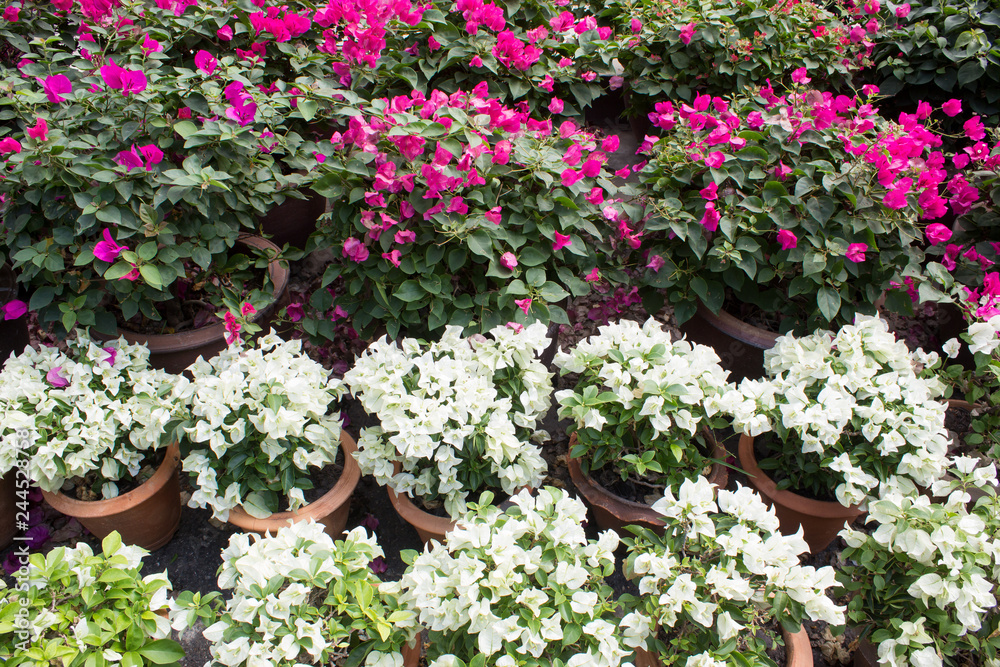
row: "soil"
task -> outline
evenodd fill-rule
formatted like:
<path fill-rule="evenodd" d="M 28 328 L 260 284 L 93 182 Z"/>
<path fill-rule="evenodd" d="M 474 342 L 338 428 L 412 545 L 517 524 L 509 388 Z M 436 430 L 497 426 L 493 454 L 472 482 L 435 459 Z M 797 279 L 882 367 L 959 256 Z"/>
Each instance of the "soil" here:
<path fill-rule="evenodd" d="M 317 468 L 311 468 L 309 477 L 314 488 L 305 490 L 303 493 L 307 504 L 317 500 L 333 488 L 339 479 L 344 469 L 344 454 L 342 449 L 338 447 L 336 459 L 333 463 L 323 467 Z M 281 506 L 287 507 L 287 502 Z"/>

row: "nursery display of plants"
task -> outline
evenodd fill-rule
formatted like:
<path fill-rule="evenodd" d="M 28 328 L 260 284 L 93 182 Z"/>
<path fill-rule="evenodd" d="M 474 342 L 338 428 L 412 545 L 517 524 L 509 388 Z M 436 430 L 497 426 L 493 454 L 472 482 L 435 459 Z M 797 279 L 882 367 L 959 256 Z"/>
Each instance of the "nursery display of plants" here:
<path fill-rule="evenodd" d="M 0 16 L 0 663 L 14 667 L 842 667 L 998 667 L 1000 660 L 1000 4 L 995 0 L 286 0 L 10 0 Z"/>

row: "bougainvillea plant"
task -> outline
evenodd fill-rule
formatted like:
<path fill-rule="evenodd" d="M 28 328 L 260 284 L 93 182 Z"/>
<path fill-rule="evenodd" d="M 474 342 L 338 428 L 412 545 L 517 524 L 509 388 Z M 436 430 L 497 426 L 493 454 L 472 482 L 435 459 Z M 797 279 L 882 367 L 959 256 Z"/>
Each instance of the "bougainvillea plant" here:
<path fill-rule="evenodd" d="M 485 82 L 470 93 L 420 95 L 377 100 L 360 108 L 331 139 L 317 149 L 330 153 L 319 167 L 315 190 L 341 202 L 319 239 L 342 257 L 324 275 L 324 286 L 340 275 L 348 285 L 339 303 L 364 337 L 381 324 L 389 334 L 428 335 L 450 324 L 485 331 L 508 322 L 567 321 L 561 300 L 590 292 L 590 282 L 602 276 L 622 279 L 616 264 L 623 248 L 639 245 L 639 238 L 619 222 L 620 199 L 632 191 L 615 183 L 606 166 L 607 154 L 618 148 L 618 137 L 601 138 L 567 120 L 557 127 L 488 97 Z M 325 312 L 332 304 L 330 292 L 320 288 L 312 298 L 312 307 Z"/>
<path fill-rule="evenodd" d="M 883 120 L 863 98 L 832 95 L 802 87 L 810 82 L 805 71 L 796 71 L 796 89 L 779 97 L 769 85 L 748 100 L 700 96 L 691 104 L 658 103 L 650 118 L 665 133 L 663 138 L 648 137 L 645 146 L 651 159 L 641 173 L 649 193 L 644 230 L 651 240 L 644 244 L 640 263 L 648 267 L 645 282 L 651 288 L 665 288 L 680 322 L 694 314 L 699 300 L 718 313 L 729 294 L 732 301 L 751 305 L 774 319 L 774 330 L 784 331 L 853 322 L 855 312 L 874 313 L 875 304 L 894 283 L 903 283 L 905 273 L 919 274 L 922 254 L 916 241 L 923 237 L 923 224 L 947 213 L 947 202 L 940 186 L 947 176 L 940 138 L 924 125 L 925 114 L 901 114 L 897 122 Z M 885 307 L 906 313 L 911 304 L 906 294 L 894 289 L 885 296 Z"/>

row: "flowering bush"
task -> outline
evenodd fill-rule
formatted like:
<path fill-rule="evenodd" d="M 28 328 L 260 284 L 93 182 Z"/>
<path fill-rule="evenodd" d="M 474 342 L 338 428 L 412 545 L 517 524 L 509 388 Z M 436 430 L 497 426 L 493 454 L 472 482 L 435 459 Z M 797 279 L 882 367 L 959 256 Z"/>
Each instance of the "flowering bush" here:
<path fill-rule="evenodd" d="M 942 4 L 931 0 L 910 0 L 899 5 L 888 1 L 878 15 L 885 21 L 885 28 L 879 36 L 872 59 L 874 63 L 873 79 L 885 93 L 915 104 L 920 101 L 940 103 L 952 97 L 959 97 L 978 113 L 995 117 L 1000 110 L 1000 65 L 990 53 L 1000 37 L 1000 4 L 995 0 L 959 0 Z"/>
<path fill-rule="evenodd" d="M 719 96 L 764 83 L 767 79 L 782 80 L 798 68 L 805 68 L 813 78 L 838 86 L 850 80 L 852 73 L 865 65 L 872 46 L 871 38 L 876 30 L 867 31 L 862 21 L 846 15 L 841 17 L 818 3 L 772 0 L 659 3 L 649 0 L 612 0 L 604 5 L 599 18 L 611 21 L 620 36 L 619 56 L 630 93 L 636 98 L 632 105 L 643 113 L 653 107 L 652 102 L 663 97 L 692 101 L 698 92 Z"/>
<path fill-rule="evenodd" d="M 189 499 L 189 507 L 210 507 L 215 518 L 226 521 L 231 508 L 241 505 L 249 515 L 262 519 L 279 510 L 284 503 L 290 511 L 305 505 L 303 491 L 312 488 L 308 470 L 335 462 L 339 448 L 340 425 L 339 414 L 331 415 L 344 389 L 322 366 L 301 352 L 301 341 L 284 341 L 272 331 L 248 347 L 235 344 L 208 361 L 199 358 L 189 369 L 194 379 L 188 390 L 191 405 L 183 423 L 183 468 L 199 486 Z"/>
<path fill-rule="evenodd" d="M 142 559 L 148 552 L 138 547 L 122 544 L 118 533 L 112 532 L 102 542 L 102 554 L 95 555 L 87 543 L 81 542 L 74 548 L 59 547 L 46 554 L 32 554 L 23 583 L 8 589 L 0 578 L 0 657 L 9 667 L 44 664 L 54 660 L 67 667 L 82 667 L 86 664 L 105 664 L 119 661 L 139 667 L 147 665 L 175 664 L 184 657 L 184 649 L 170 637 L 170 624 L 165 614 L 171 585 L 165 571 L 141 577 Z M 28 626 L 21 625 L 24 618 Z"/>
<path fill-rule="evenodd" d="M 581 117 L 584 109 L 602 93 L 602 80 L 617 73 L 612 62 L 618 54 L 610 27 L 599 26 L 587 7 L 579 8 L 553 0 L 524 0 L 515 4 L 476 0 L 437 2 L 423 14 L 421 23 L 411 31 L 396 31 L 378 69 L 370 73 L 379 94 L 409 94 L 413 89 L 429 96 L 434 89 L 453 93 L 485 82 L 504 104 L 512 105 L 522 99 L 533 109 L 547 108 L 552 114 Z M 610 85 L 620 85 L 620 77 Z"/>
<path fill-rule="evenodd" d="M 175 436 L 177 405 L 183 405 L 188 380 L 148 366 L 149 351 L 143 346 L 128 344 L 124 339 L 98 344 L 78 330 L 76 338 L 68 341 L 65 353 L 54 347 L 27 348 L 20 354 L 9 358 L 0 373 L 0 417 L 3 425 L 0 431 L 0 476 L 20 464 L 19 456 L 27 454 L 27 476 L 45 491 L 58 493 L 66 480 L 75 480 L 88 489 L 84 496 L 109 499 L 120 495 L 119 483 L 141 483 L 140 472 L 150 466 L 155 469 L 157 451 L 165 447 Z M 22 428 L 29 432 L 25 439 L 18 433 Z M 20 449 L 26 438 L 28 450 Z"/>
<path fill-rule="evenodd" d="M 401 646 L 413 638 L 413 612 L 398 608 L 395 598 L 385 594 L 381 583 L 368 566 L 384 552 L 359 526 L 335 543 L 322 526 L 311 521 L 295 523 L 267 536 L 234 534 L 223 551 L 218 583 L 220 588 L 234 590 L 218 620 L 204 631 L 215 665 L 238 666 L 260 664 L 280 666 L 306 665 L 359 664 L 381 667 L 402 667 Z"/>
<path fill-rule="evenodd" d="M 856 324 L 843 326 L 836 334 L 825 330 L 798 339 L 790 335 L 780 337 L 772 349 L 765 351 L 765 368 L 769 377 L 763 380 L 745 380 L 732 393 L 734 426 L 750 437 L 773 431 L 775 436 L 760 441 L 767 455 L 760 463 L 761 469 L 778 471 L 778 488 L 795 488 L 820 497 L 834 489 L 836 499 L 845 506 L 865 503 L 881 482 L 892 480 L 927 487 L 945 473 L 948 441 L 944 427 L 945 404 L 935 401 L 944 387 L 939 380 L 919 378 L 914 372 L 914 361 L 921 358 L 933 364 L 935 357 L 909 353 L 904 343 L 895 340 L 884 320 L 859 316 Z"/>
<path fill-rule="evenodd" d="M 800 533 L 789 537 L 779 533 L 775 513 L 750 488 L 739 486 L 737 491 L 718 490 L 703 476 L 666 489 L 663 497 L 652 505 L 662 515 L 666 527 L 662 537 L 638 526 L 630 528 L 638 537 L 623 540 L 629 548 L 625 569 L 639 578 L 639 598 L 629 597 L 622 602 L 631 611 L 622 622 L 660 630 L 649 638 L 649 647 L 666 667 L 679 663 L 689 667 L 756 664 L 774 665 L 766 653 L 767 646 L 762 635 L 774 642 L 774 633 L 759 632 L 772 621 L 795 633 L 805 618 L 841 626 L 844 622 L 843 607 L 837 607 L 824 591 L 835 583 L 833 567 L 800 566 L 798 556 L 809 550 Z"/>
<path fill-rule="evenodd" d="M 352 92 L 336 88 L 333 66 L 348 56 L 332 57 L 324 34 L 333 35 L 339 12 L 328 7 L 312 15 L 221 0 L 190 2 L 125 0 L 120 3 L 89 3 L 60 9 L 64 3 L 29 2 L 9 13 L 0 34 L 15 51 L 15 67 L 0 63 L 1 117 L 6 121 L 0 142 L 4 179 L 0 181 L 6 249 L 23 281 L 35 290 L 30 304 L 44 324 L 59 322 L 67 331 L 77 323 L 114 333 L 114 319 L 107 309 L 120 308 L 125 320 L 138 314 L 160 320 L 157 304 L 169 298 L 190 270 L 224 266 L 241 228 L 257 228 L 257 218 L 308 181 L 307 169 L 317 163 L 313 153 L 305 152 L 308 123 L 324 119 L 335 95 L 355 100 Z"/>
<path fill-rule="evenodd" d="M 694 314 L 699 299 L 717 314 L 729 289 L 736 300 L 781 317 L 781 331 L 852 322 L 856 312 L 874 313 L 874 304 L 906 271 L 918 275 L 921 255 L 914 241 L 923 235 L 917 218 L 933 219 L 947 212 L 946 199 L 938 193 L 945 176 L 943 153 L 930 151 L 942 141 L 913 115 L 902 115 L 896 124 L 886 122 L 859 99 L 799 88 L 779 98 L 768 86 L 751 99 L 736 101 L 701 96 L 690 106 L 661 103 L 650 118 L 668 133 L 662 140 L 647 144 L 651 159 L 641 176 L 651 191 L 644 231 L 658 233 L 655 241 L 645 244 L 648 286 L 667 289 L 680 322 Z M 906 294 L 893 290 L 886 296 L 886 307 L 905 312 L 911 306 Z"/>
<path fill-rule="evenodd" d="M 711 348 L 681 340 L 674 343 L 656 320 L 650 318 L 642 327 L 630 319 L 600 327 L 598 334 L 578 343 L 570 352 L 558 352 L 554 361 L 563 373 L 580 374 L 574 388 L 556 392 L 560 417 L 574 420 L 566 430 L 576 434 L 576 445 L 569 454 L 580 459 L 584 472 L 609 468 L 623 478 L 653 476 L 659 483 L 672 484 L 696 475 L 712 463 L 713 442 L 705 430 L 728 425 L 719 413 L 727 412 L 721 397 L 733 386 L 725 381 L 728 374 L 719 364 L 719 358 Z"/>
<path fill-rule="evenodd" d="M 842 554 L 847 564 L 837 578 L 851 595 L 847 616 L 878 644 L 879 663 L 891 667 L 938 667 L 944 663 L 957 666 L 973 659 L 985 664 L 995 664 L 1000 643 L 1000 616 L 994 591 L 1000 572 L 997 556 L 1000 532 L 1000 509 L 997 505 L 995 464 L 977 468 L 978 459 L 957 456 L 953 461 L 953 479 L 936 482 L 931 489 L 939 502 L 888 483 L 883 487 L 878 499 L 870 501 L 868 522 L 878 522 L 878 527 L 871 532 L 846 528 L 841 534 L 849 546 Z M 969 490 L 981 494 L 973 506 Z"/>
<path fill-rule="evenodd" d="M 436 543 L 422 554 L 407 552 L 404 556 L 409 565 L 401 580 L 385 588 L 398 595 L 401 604 L 418 610 L 418 619 L 427 629 L 430 638 L 426 657 L 429 667 L 490 667 L 526 663 L 568 667 L 591 665 L 610 667 L 626 664 L 630 651 L 619 636 L 644 641 L 643 627 L 618 626 L 612 590 L 603 580 L 614 571 L 614 552 L 620 540 L 611 529 L 602 533 L 597 541 L 588 540 L 581 524 L 587 513 L 585 506 L 561 489 L 545 487 L 533 495 L 526 489 L 512 497 L 513 506 L 504 512 L 491 505 L 488 493 L 446 537 L 446 545 Z"/>
<path fill-rule="evenodd" d="M 605 167 L 606 153 L 618 147 L 617 136 L 602 141 L 566 120 L 559 128 L 488 98 L 484 82 L 470 94 L 434 92 L 371 102 L 320 150 L 333 152 L 320 166 L 316 192 L 345 202 L 321 239 L 321 244 L 335 249 L 344 259 L 327 270 L 323 286 L 342 275 L 348 287 L 340 304 L 364 336 L 383 323 L 390 336 L 436 332 L 446 325 L 480 326 L 482 332 L 509 321 L 568 321 L 560 302 L 570 295 L 583 296 L 605 268 L 615 277 L 613 255 L 616 245 L 637 242 L 608 221 L 617 218 L 614 198 L 631 191 L 613 184 Z M 329 291 L 320 288 L 312 297 L 312 307 L 325 312 L 333 303 Z"/>
<path fill-rule="evenodd" d="M 479 335 L 463 338 L 459 327 L 447 327 L 440 341 L 429 344 L 405 338 L 399 346 L 385 338 L 372 344 L 343 379 L 364 408 L 377 416 L 382 425 L 361 430 L 356 458 L 362 470 L 398 493 L 423 498 L 425 502 L 443 501 L 447 513 L 457 519 L 465 510 L 467 496 L 491 489 L 511 494 L 519 487 L 540 485 L 547 467 L 538 447 L 529 443 L 529 439 L 548 439 L 548 434 L 535 428 L 550 406 L 551 376 L 535 357 L 548 345 L 545 326 L 537 322 L 527 327 L 498 327 L 489 332 L 490 338 Z"/>

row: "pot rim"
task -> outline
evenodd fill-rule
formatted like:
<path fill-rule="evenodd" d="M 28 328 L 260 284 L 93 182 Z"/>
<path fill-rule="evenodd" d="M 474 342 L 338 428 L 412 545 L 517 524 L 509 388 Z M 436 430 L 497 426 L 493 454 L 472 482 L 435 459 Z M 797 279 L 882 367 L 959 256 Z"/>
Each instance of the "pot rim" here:
<path fill-rule="evenodd" d="M 291 522 L 312 518 L 317 521 L 332 513 L 349 499 L 361 477 L 361 471 L 353 455 L 357 448 L 356 442 L 347 431 L 341 428 L 340 445 L 345 457 L 344 469 L 334 486 L 326 493 L 316 500 L 293 511 L 276 512 L 265 518 L 251 517 L 240 505 L 230 510 L 228 522 L 244 530 L 261 533 L 285 527 Z"/>
<path fill-rule="evenodd" d="M 780 334 L 768 331 L 750 324 L 721 309 L 716 316 L 699 298 L 697 308 L 697 314 L 713 326 L 721 331 L 742 342 L 762 350 L 773 348 Z"/>
<path fill-rule="evenodd" d="M 150 498 L 162 488 L 176 471 L 180 463 L 179 444 L 175 440 L 166 449 L 164 459 L 152 477 L 131 491 L 113 498 L 90 501 L 84 501 L 69 497 L 60 491 L 55 493 L 42 490 L 43 497 L 52 507 L 63 514 L 76 518 L 99 518 L 120 512 L 140 504 Z"/>
<path fill-rule="evenodd" d="M 385 486 L 392 505 L 401 518 L 412 526 L 417 527 L 429 534 L 444 536 L 456 527 L 458 521 L 445 517 L 440 517 L 429 513 L 421 509 L 414 504 L 408 494 L 399 494 L 390 486 Z M 401 470 L 401 466 L 397 460 L 394 464 L 394 474 L 398 474 Z"/>

